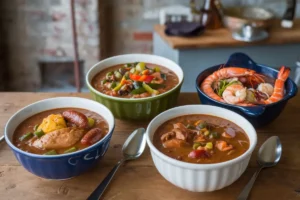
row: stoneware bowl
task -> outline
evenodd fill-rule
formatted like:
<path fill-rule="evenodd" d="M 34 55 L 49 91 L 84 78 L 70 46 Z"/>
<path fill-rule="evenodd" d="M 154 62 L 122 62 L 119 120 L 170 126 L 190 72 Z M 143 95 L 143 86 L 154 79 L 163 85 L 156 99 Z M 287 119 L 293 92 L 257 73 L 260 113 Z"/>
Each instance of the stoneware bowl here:
<path fill-rule="evenodd" d="M 67 179 L 78 175 L 88 170 L 99 160 L 103 157 L 107 150 L 115 125 L 112 113 L 104 106 L 94 101 L 82 98 L 70 97 L 60 97 L 58 98 L 53 98 L 40 101 L 27 106 L 20 110 L 11 117 L 7 123 L 5 129 L 5 140 L 12 150 L 16 158 L 22 166 L 30 172 L 40 177 L 48 179 Z M 21 150 L 12 143 L 13 134 L 18 125 L 26 119 L 33 115 L 47 110 L 59 108 L 63 108 L 65 107 L 69 108 L 73 107 L 85 109 L 92 111 L 102 116 L 107 122 L 109 126 L 109 131 L 107 135 L 98 142 L 87 148 L 72 153 L 59 155 L 41 155 L 29 153 Z"/>
<path fill-rule="evenodd" d="M 162 176 L 171 183 L 183 189 L 195 192 L 207 192 L 221 189 L 231 184 L 237 180 L 245 170 L 247 167 L 252 153 L 257 143 L 257 137 L 256 132 L 252 125 L 242 116 L 232 111 L 214 106 L 204 105 L 188 105 L 171 109 L 160 114 L 151 121 L 147 129 L 147 142 L 150 148 L 151 155 L 154 163 L 157 169 Z M 158 127 L 165 122 L 173 118 L 184 115 L 189 115 L 192 114 L 200 114 L 211 115 L 226 119 L 231 121 L 244 129 L 250 141 L 250 147 L 244 154 L 234 159 L 224 162 L 213 164 L 196 164 L 180 161 L 167 156 L 159 151 L 152 143 L 154 134 Z"/>
<path fill-rule="evenodd" d="M 177 100 L 183 80 L 183 71 L 177 64 L 170 60 L 159 56 L 143 54 L 129 54 L 112 57 L 101 61 L 93 66 L 88 72 L 86 76 L 86 83 L 90 90 L 92 97 L 98 102 L 103 104 L 109 108 L 112 112 L 116 118 L 130 120 L 147 120 L 151 119 L 161 112 L 166 110 L 176 105 Z M 142 62 L 151 63 L 163 66 L 171 70 L 178 76 L 179 82 L 174 88 L 166 92 L 153 97 L 134 99 L 122 98 L 110 96 L 100 92 L 93 88 L 91 81 L 94 76 L 98 73 L 106 68 L 116 65 L 120 64 L 129 63 L 133 62 Z"/>
<path fill-rule="evenodd" d="M 196 80 L 196 89 L 201 102 L 203 104 L 213 105 L 229 109 L 236 112 L 240 114 L 246 118 L 256 127 L 260 127 L 267 124 L 271 122 L 279 116 L 282 111 L 289 100 L 297 94 L 297 85 L 289 77 L 286 81 L 285 86 L 285 95 L 283 99 L 275 103 L 265 105 L 246 107 L 242 106 L 238 106 L 220 102 L 213 99 L 208 96 L 201 90 L 199 86 L 206 77 L 211 74 L 215 71 L 219 69 L 221 65 L 217 65 L 208 68 L 199 74 Z M 224 66 L 233 66 L 252 69 L 259 73 L 266 75 L 270 77 L 277 78 L 278 70 L 267 66 L 255 63 L 253 60 L 246 55 L 242 53 L 236 53 L 231 55 L 228 61 Z"/>

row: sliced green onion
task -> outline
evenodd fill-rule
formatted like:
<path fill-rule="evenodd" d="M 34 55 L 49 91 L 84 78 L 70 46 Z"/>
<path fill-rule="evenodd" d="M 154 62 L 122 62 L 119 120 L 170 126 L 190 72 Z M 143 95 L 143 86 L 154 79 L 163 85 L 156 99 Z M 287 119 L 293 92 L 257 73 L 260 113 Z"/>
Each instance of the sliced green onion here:
<path fill-rule="evenodd" d="M 217 139 L 220 138 L 220 134 L 217 132 L 213 131 L 210 136 L 213 138 Z"/>
<path fill-rule="evenodd" d="M 195 150 L 200 146 L 201 146 L 200 143 L 194 143 L 193 146 L 194 151 Z"/>
<path fill-rule="evenodd" d="M 154 69 L 155 72 L 160 72 L 160 69 L 157 65 Z"/>
<path fill-rule="evenodd" d="M 141 71 L 145 70 L 146 66 L 147 65 L 143 62 L 139 62 L 136 66 L 137 67 L 135 67 L 137 71 Z"/>
<path fill-rule="evenodd" d="M 167 87 L 163 84 L 160 84 L 150 83 L 148 84 L 151 88 L 156 89 L 164 88 Z"/>
<path fill-rule="evenodd" d="M 135 68 L 131 68 L 133 69 L 130 69 L 130 73 L 133 73 L 131 74 L 135 73 L 136 69 Z"/>
<path fill-rule="evenodd" d="M 148 85 L 147 85 L 144 81 L 142 85 L 143 87 L 148 93 L 152 94 L 156 94 L 156 95 L 160 93 L 156 90 L 154 89 L 153 89 Z"/>
<path fill-rule="evenodd" d="M 211 133 L 207 130 L 207 131 L 204 132 L 204 135 L 207 136 Z"/>
<path fill-rule="evenodd" d="M 100 85 L 103 85 L 108 81 L 105 79 L 103 81 L 102 79 L 100 83 L 102 84 Z"/>
<path fill-rule="evenodd" d="M 166 74 L 161 73 L 161 78 L 165 80 L 167 79 L 167 78 Z"/>
<path fill-rule="evenodd" d="M 112 89 L 116 87 L 117 85 L 117 83 L 116 82 L 112 82 L 110 88 Z"/>
<path fill-rule="evenodd" d="M 46 155 L 57 155 L 57 152 L 54 150 L 50 150 L 52 151 L 49 151 L 43 154 Z"/>
<path fill-rule="evenodd" d="M 95 120 L 92 118 L 88 117 L 88 121 L 89 127 L 93 127 L 95 123 Z"/>
<path fill-rule="evenodd" d="M 18 139 L 21 141 L 22 141 L 30 139 L 32 136 L 33 138 L 33 133 L 29 132 L 25 134 Z"/>
<path fill-rule="evenodd" d="M 142 88 L 142 82 L 136 81 L 134 81 L 133 84 L 134 88 L 137 89 Z"/>
<path fill-rule="evenodd" d="M 137 94 L 141 94 L 146 92 L 146 90 L 142 87 L 140 87 L 140 88 L 132 90 L 131 93 L 131 94 L 135 94 L 133 95 Z"/>
<path fill-rule="evenodd" d="M 200 123 L 197 125 L 200 129 L 206 128 L 207 124 L 205 121 Z"/>
<path fill-rule="evenodd" d="M 110 77 L 111 76 L 113 75 L 113 72 L 108 72 L 106 75 L 106 77 L 107 81 Z"/>
<path fill-rule="evenodd" d="M 33 129 L 35 131 L 37 131 L 39 124 L 36 124 Z"/>
<path fill-rule="evenodd" d="M 69 153 L 74 152 L 78 149 L 75 147 L 73 147 L 65 151 L 63 152 L 65 153 Z"/>
<path fill-rule="evenodd" d="M 38 130 L 34 132 L 34 135 L 38 137 L 38 138 L 42 137 L 45 133 L 44 134 L 43 130 Z"/>
<path fill-rule="evenodd" d="M 213 146 L 212 142 L 208 142 L 207 144 L 206 142 L 205 148 L 208 149 L 212 149 L 213 147 Z"/>
<path fill-rule="evenodd" d="M 130 77 L 129 76 L 129 72 L 126 72 L 124 75 L 124 76 L 127 81 Z"/>
<path fill-rule="evenodd" d="M 122 74 L 118 71 L 114 71 L 114 74 L 117 79 L 118 80 L 122 79 Z"/>
<path fill-rule="evenodd" d="M 195 126 L 194 126 L 190 124 L 189 123 L 186 127 L 186 128 L 191 129 L 195 129 Z"/>

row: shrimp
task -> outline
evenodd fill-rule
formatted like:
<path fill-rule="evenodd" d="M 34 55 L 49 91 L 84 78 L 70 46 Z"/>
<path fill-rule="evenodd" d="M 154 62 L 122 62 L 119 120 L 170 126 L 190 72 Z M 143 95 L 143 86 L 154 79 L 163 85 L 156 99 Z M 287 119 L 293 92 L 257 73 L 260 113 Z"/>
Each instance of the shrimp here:
<path fill-rule="evenodd" d="M 274 85 L 274 90 L 272 94 L 267 100 L 263 101 L 264 104 L 269 104 L 274 103 L 280 100 L 284 97 L 284 86 L 285 82 L 288 77 L 290 73 L 290 68 L 283 66 L 281 67 Z"/>
<path fill-rule="evenodd" d="M 223 98 L 226 103 L 231 104 L 239 104 L 244 102 L 246 98 L 247 92 L 247 88 L 242 86 L 243 85 L 238 84 L 234 84 L 229 86 L 224 90 L 224 91 L 222 95 Z"/>
<path fill-rule="evenodd" d="M 257 73 L 253 70 L 244 68 L 233 67 L 229 67 L 227 68 L 223 68 L 216 71 L 210 75 L 202 82 L 201 87 L 202 91 L 207 95 L 212 98 L 218 101 L 225 102 L 222 98 L 215 93 L 212 87 L 212 84 L 217 81 L 223 79 L 238 77 L 253 77 L 253 78 L 262 82 L 264 82 L 264 80 L 260 77 L 261 75 Z"/>
<path fill-rule="evenodd" d="M 227 151 L 233 149 L 233 147 L 230 143 L 229 145 L 226 141 L 221 141 L 223 140 L 219 141 L 216 141 L 216 144 L 215 144 L 217 148 L 221 151 Z"/>

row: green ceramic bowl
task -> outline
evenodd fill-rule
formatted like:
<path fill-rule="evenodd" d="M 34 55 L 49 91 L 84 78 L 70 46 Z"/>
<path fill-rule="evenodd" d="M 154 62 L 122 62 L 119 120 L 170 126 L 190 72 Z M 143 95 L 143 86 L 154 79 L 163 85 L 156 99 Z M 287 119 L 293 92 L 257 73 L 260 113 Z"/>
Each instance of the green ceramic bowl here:
<path fill-rule="evenodd" d="M 180 92 L 181 86 L 183 82 L 183 77 L 184 77 L 182 69 L 174 62 L 168 59 L 159 56 L 143 54 L 126 54 L 123 55 L 112 57 L 99 62 L 92 67 L 88 72 L 86 76 L 86 83 L 90 90 L 93 99 L 109 108 L 116 118 L 130 120 L 149 120 L 151 119 L 160 113 L 176 105 L 178 96 Z M 177 75 L 179 79 L 179 83 L 172 89 L 166 92 L 153 97 L 134 99 L 122 98 L 110 96 L 102 93 L 98 91 L 92 87 L 91 82 L 92 78 L 98 73 L 104 69 L 118 64 L 131 63 L 134 62 L 142 62 L 151 63 L 163 66 L 173 71 Z"/>

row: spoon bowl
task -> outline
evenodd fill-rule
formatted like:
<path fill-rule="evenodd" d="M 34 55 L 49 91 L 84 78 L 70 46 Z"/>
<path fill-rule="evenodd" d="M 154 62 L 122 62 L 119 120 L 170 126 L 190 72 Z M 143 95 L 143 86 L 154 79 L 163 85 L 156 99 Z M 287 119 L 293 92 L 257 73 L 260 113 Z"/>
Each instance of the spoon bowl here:
<path fill-rule="evenodd" d="M 258 152 L 258 157 L 257 161 L 260 166 L 267 167 L 272 167 L 276 165 L 279 161 L 281 157 L 282 151 L 282 146 L 281 144 L 278 136 L 272 136 L 262 145 Z"/>
<path fill-rule="evenodd" d="M 132 160 L 137 158 L 142 154 L 144 150 L 146 145 L 145 130 L 144 128 L 138 128 L 140 129 L 136 129 L 127 139 L 124 144 L 122 148 L 123 156 L 125 160 Z"/>
<path fill-rule="evenodd" d="M 258 164 L 260 167 L 255 173 L 252 177 L 251 179 L 242 191 L 238 197 L 237 200 L 247 200 L 248 197 L 256 179 L 258 175 L 263 168 L 275 166 L 279 161 L 281 157 L 282 153 L 282 146 L 280 140 L 278 136 L 272 136 L 263 143 L 258 152 L 258 156 L 257 160 Z"/>

